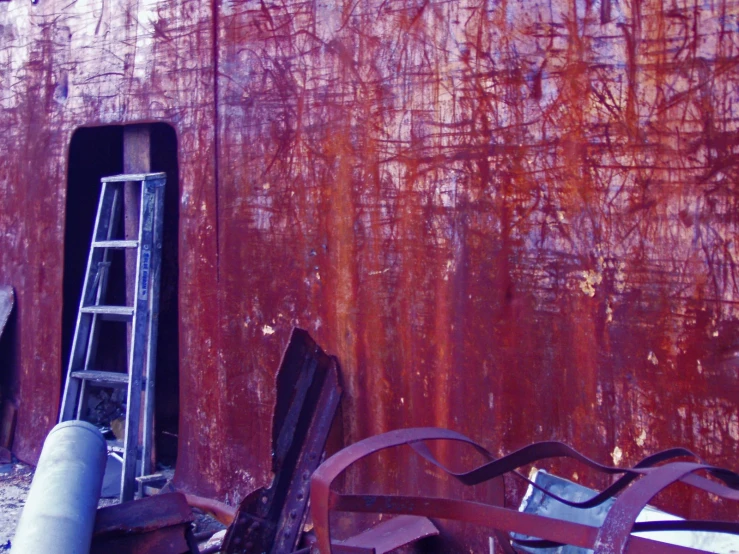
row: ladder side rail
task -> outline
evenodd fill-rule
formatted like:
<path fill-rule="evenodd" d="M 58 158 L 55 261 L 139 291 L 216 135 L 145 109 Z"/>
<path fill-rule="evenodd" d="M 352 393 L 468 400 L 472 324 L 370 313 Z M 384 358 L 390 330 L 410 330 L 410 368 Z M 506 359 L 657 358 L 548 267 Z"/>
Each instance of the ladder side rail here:
<path fill-rule="evenodd" d="M 79 306 L 67 372 L 67 377 L 63 395 L 59 418 L 60 423 L 74 418 L 74 413 L 80 386 L 79 380 L 72 377 L 72 373 L 81 365 L 87 349 L 91 323 L 91 316 L 82 312 L 82 308 L 89 302 L 102 259 L 102 252 L 98 249 L 91 247 L 88 256 L 88 261 Z M 109 226 L 112 206 L 112 199 L 107 192 L 107 183 L 104 183 L 101 191 L 93 233 L 93 241 L 97 237 L 100 230 Z"/>
<path fill-rule="evenodd" d="M 153 436 L 157 347 L 159 316 L 159 301 L 162 258 L 164 203 L 164 195 L 166 183 L 166 177 L 160 180 L 144 182 L 144 186 L 153 188 L 155 196 L 155 209 L 153 215 L 153 245 L 151 265 L 151 283 L 149 329 L 146 348 L 146 372 L 144 402 L 144 418 L 142 448 L 142 468 L 141 475 L 150 475 L 152 468 Z"/>
<path fill-rule="evenodd" d="M 146 220 L 153 215 L 154 201 L 153 195 L 146 193 L 147 188 L 142 185 L 142 200 L 140 209 L 139 244 L 136 271 L 137 278 L 135 282 L 133 328 L 128 368 L 129 376 L 126 415 L 126 428 L 124 446 L 124 461 L 121 476 L 121 502 L 133 500 L 138 453 L 139 425 L 141 414 L 141 404 L 145 339 L 148 321 L 148 311 L 153 231 L 151 223 Z"/>
<path fill-rule="evenodd" d="M 82 312 L 84 307 L 91 305 L 94 301 L 94 296 L 99 289 L 98 282 L 101 277 L 101 270 L 104 259 L 104 251 L 91 246 L 88 258 L 88 266 L 83 283 L 83 287 L 78 314 Z M 110 194 L 112 188 L 107 188 L 111 185 L 105 184 L 101 192 L 100 204 L 96 218 L 93 235 L 93 241 L 98 238 L 101 232 L 107 233 L 110 223 L 115 196 Z M 81 368 L 87 349 L 91 317 L 81 318 L 82 327 L 75 330 L 75 338 L 82 338 L 82 342 L 77 342 L 73 347 L 70 359 L 70 368 L 76 369 Z"/>
<path fill-rule="evenodd" d="M 116 183 L 106 184 L 103 185 L 112 186 L 113 194 L 109 222 L 107 229 L 100 229 L 105 241 L 111 241 L 119 224 L 121 213 L 122 192 L 120 184 Z M 108 247 L 93 247 L 101 250 L 103 258 L 100 267 L 98 287 L 95 296 L 93 305 L 99 306 L 105 303 L 108 287 L 108 281 L 110 274 L 110 252 Z M 89 370 L 96 357 L 98 346 L 100 314 L 91 314 L 91 326 L 85 360 L 82 369 Z M 89 385 L 87 380 L 82 380 L 79 386 L 77 414 L 82 414 L 87 400 Z M 93 236 L 93 242 L 99 241 L 100 236 Z"/>

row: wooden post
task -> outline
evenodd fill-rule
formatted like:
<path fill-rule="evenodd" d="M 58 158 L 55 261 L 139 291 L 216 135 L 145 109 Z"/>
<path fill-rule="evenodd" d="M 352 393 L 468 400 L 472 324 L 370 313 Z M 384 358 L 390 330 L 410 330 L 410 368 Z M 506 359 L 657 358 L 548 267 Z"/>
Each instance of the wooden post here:
<path fill-rule="evenodd" d="M 150 125 L 130 125 L 123 128 L 123 172 L 127 174 L 151 172 L 150 142 Z M 140 183 L 129 183 L 124 183 L 124 226 L 125 240 L 138 240 L 138 234 L 141 190 Z M 126 251 L 126 299 L 127 305 L 133 305 L 135 284 L 136 256 L 136 251 Z M 127 342 L 130 349 L 130 323 Z"/>
<path fill-rule="evenodd" d="M 123 174 L 151 173 L 151 130 L 149 124 L 124 125 L 123 134 Z M 139 227 L 141 192 L 141 182 L 126 182 L 124 186 L 124 235 L 126 240 L 137 240 Z M 125 254 L 126 304 L 130 306 L 135 305 L 136 301 L 134 296 L 135 290 L 137 251 L 127 250 Z M 131 351 L 131 340 L 132 324 L 128 322 L 126 339 L 127 353 Z M 151 457 L 151 467 L 155 467 L 155 444 L 152 440 Z M 144 419 L 140 417 L 139 437 L 143 437 L 143 423 Z"/>

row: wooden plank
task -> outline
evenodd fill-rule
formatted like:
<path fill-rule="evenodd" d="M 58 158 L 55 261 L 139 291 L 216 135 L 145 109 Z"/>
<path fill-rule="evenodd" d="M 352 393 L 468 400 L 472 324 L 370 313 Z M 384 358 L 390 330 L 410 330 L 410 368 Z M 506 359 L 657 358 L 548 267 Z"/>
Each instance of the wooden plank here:
<path fill-rule="evenodd" d="M 133 177 L 137 174 L 150 172 L 151 163 L 150 154 L 150 127 L 146 125 L 131 125 L 124 127 L 123 136 L 123 166 L 124 174 Z M 141 196 L 141 182 L 126 180 L 123 187 L 124 193 L 124 240 L 138 240 Z M 136 262 L 136 252 L 126 252 L 125 258 L 126 286 L 126 302 L 129 306 L 134 304 L 134 297 Z M 127 346 L 130 351 L 130 326 L 127 336 Z M 113 178 L 120 179 L 119 175 Z"/>
<path fill-rule="evenodd" d="M 151 170 L 151 134 L 149 125 L 130 125 L 124 127 L 123 136 L 123 171 L 129 178 L 133 178 L 136 174 L 147 173 Z M 124 240 L 140 240 L 139 231 L 142 186 L 142 182 L 124 181 Z M 130 250 L 125 253 L 126 304 L 134 306 L 137 302 L 135 295 L 136 277 L 137 251 Z M 126 342 L 127 348 L 127 356 L 131 356 L 132 334 L 132 325 L 128 325 Z M 136 421 L 140 422 L 139 436 L 143 436 L 143 422 L 137 413 Z M 134 402 L 133 407 L 138 406 L 140 402 Z"/>

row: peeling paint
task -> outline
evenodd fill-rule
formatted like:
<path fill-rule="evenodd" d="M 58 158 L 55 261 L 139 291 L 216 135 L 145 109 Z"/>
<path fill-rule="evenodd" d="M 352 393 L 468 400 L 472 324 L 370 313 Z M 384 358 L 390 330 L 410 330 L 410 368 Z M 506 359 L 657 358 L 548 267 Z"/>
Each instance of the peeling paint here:
<path fill-rule="evenodd" d="M 623 458 L 623 452 L 621 448 L 617 446 L 612 450 L 611 457 L 614 465 L 617 466 L 619 465 Z"/>

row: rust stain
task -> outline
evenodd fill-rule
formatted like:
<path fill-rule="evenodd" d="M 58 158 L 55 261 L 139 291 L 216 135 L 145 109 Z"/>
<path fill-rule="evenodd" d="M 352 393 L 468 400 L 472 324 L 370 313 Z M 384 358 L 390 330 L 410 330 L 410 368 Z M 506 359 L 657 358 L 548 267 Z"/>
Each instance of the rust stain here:
<path fill-rule="evenodd" d="M 737 121 L 739 3 L 732 1 L 508 1 L 224 2 L 212 4 L 147 1 L 118 12 L 84 3 L 0 3 L 0 143 L 6 153 L 0 166 L 0 230 L 0 277 L 18 292 L 19 412 L 16 453 L 34 460 L 44 432 L 54 422 L 60 375 L 61 256 L 65 211 L 65 152 L 76 125 L 166 121 L 178 130 L 180 172 L 180 442 L 177 477 L 181 487 L 234 502 L 269 480 L 269 430 L 278 357 L 293 325 L 301 325 L 342 362 L 346 383 L 345 442 L 401 426 L 441 425 L 466 433 L 500 454 L 534 440 L 560 439 L 603 462 L 619 447 L 624 465 L 674 443 L 684 445 L 718 465 L 731 466 L 739 455 L 737 257 L 739 131 Z M 685 513 L 704 509 L 717 518 L 723 508 L 707 499 L 692 504 L 677 492 L 667 499 Z M 393 476 L 357 476 L 356 487 Z M 420 466 L 412 486 L 427 483 Z"/>

